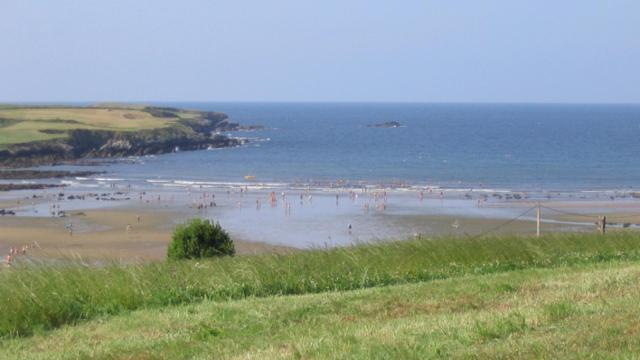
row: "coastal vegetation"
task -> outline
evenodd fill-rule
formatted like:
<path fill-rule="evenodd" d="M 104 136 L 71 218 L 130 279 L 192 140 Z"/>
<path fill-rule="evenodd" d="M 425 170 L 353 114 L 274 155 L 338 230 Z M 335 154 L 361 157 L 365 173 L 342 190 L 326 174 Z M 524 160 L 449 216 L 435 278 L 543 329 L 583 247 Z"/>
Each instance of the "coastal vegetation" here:
<path fill-rule="evenodd" d="M 640 237 L 634 231 L 619 231 L 604 236 L 593 234 L 552 234 L 537 238 L 519 236 L 427 238 L 280 254 L 258 255 L 127 265 L 90 266 L 78 260 L 54 264 L 24 264 L 0 271 L 0 308 L 12 310 L 0 313 L 0 333 L 6 346 L 20 347 L 33 341 L 47 341 L 88 326 L 109 328 L 130 321 L 149 330 L 151 318 L 168 316 L 182 323 L 178 340 L 192 341 L 201 336 L 215 347 L 221 346 L 216 340 L 219 336 L 232 342 L 239 337 L 255 337 L 256 346 L 267 346 L 265 328 L 271 318 L 282 343 L 292 345 L 294 333 L 317 325 L 319 333 L 329 337 L 326 341 L 348 351 L 364 351 L 363 358 L 374 348 L 366 348 L 367 330 L 384 319 L 384 314 L 405 313 L 400 323 L 385 323 L 392 340 L 406 347 L 404 351 L 436 351 L 437 341 L 443 341 L 441 351 L 463 350 L 465 342 L 476 345 L 502 340 L 501 351 L 508 351 L 508 342 L 517 341 L 533 344 L 536 338 L 525 337 L 542 323 L 551 326 L 593 308 L 604 307 L 606 313 L 615 309 L 601 302 L 579 305 L 556 284 L 576 275 L 598 285 L 598 296 L 606 296 L 605 284 L 598 274 L 604 271 L 613 281 L 612 305 L 629 300 L 619 292 L 638 291 L 637 280 L 640 273 Z M 407 314 L 441 315 L 441 329 L 436 321 L 421 331 L 439 333 L 436 343 L 421 342 L 419 337 L 404 339 L 400 334 L 417 325 Z M 240 327 L 235 316 L 247 316 L 253 306 L 266 311 L 271 302 L 275 308 Z M 348 341 L 331 334 L 337 318 L 345 318 Z M 321 357 L 329 350 L 305 337 L 306 351 Z M 582 287 L 570 282 L 571 294 L 577 294 Z M 525 304 L 535 298 L 538 304 L 528 309 Z M 290 297 L 296 295 L 328 293 L 322 296 Z M 393 304 L 399 301 L 407 302 L 407 310 Z M 298 316 L 285 309 L 290 301 Z M 168 342 L 144 351 L 159 351 Z M 534 291 L 549 293 L 540 299 L 536 298 Z M 153 346 L 138 340 L 137 346 Z M 117 334 L 107 336 L 117 343 Z M 621 273 L 611 275 L 612 267 Z M 636 280 L 630 290 L 624 287 Z M 378 288 L 354 293 L 348 291 Z M 277 351 L 266 347 L 263 351 Z M 627 311 L 638 311 L 637 306 Z"/>
<path fill-rule="evenodd" d="M 147 309 L 106 317 L 24 338 L 5 339 L 1 342 L 0 355 L 3 359 L 190 359 L 195 358 L 244 359 L 341 359 L 432 359 L 471 358 L 494 359 L 525 358 L 534 359 L 635 358 L 640 350 L 640 339 L 637 335 L 640 312 L 637 299 L 640 294 L 640 265 L 636 262 L 612 261 L 554 268 L 533 268 L 483 275 L 469 275 L 447 279 L 342 292 L 261 298 L 251 297 L 235 301 L 205 300 L 199 303 Z"/>
<path fill-rule="evenodd" d="M 155 154 L 170 152 L 178 148 L 185 150 L 238 145 L 238 140 L 214 133 L 234 129 L 240 125 L 228 121 L 227 115 L 223 113 L 194 111 L 171 108 L 128 105 L 98 105 L 83 107 L 61 106 L 5 106 L 0 109 L 0 166 L 23 166 L 73 160 L 85 157 L 117 157 L 121 156 Z"/>
<path fill-rule="evenodd" d="M 235 248 L 232 240 L 227 232 L 217 223 L 213 224 L 210 220 L 193 219 L 188 222 L 177 227 L 174 232 L 167 251 L 167 256 L 169 260 L 193 259 L 220 256 L 235 255 Z"/>

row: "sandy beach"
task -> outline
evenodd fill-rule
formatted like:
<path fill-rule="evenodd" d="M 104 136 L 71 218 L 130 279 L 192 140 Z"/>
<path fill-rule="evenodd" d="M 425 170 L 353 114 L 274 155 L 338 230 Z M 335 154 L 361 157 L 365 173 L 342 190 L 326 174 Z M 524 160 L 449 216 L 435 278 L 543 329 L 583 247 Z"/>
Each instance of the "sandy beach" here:
<path fill-rule="evenodd" d="M 533 235 L 536 231 L 535 223 L 537 202 L 530 199 L 504 201 L 456 191 L 424 194 L 417 191 L 397 190 L 375 190 L 319 189 L 308 191 L 297 189 L 263 189 L 243 187 L 207 188 L 198 187 L 134 189 L 120 185 L 89 191 L 85 189 L 64 189 L 64 195 L 50 191 L 35 192 L 19 191 L 5 193 L 0 196 L 0 208 L 16 210 L 17 216 L 0 216 L 0 253 L 5 254 L 12 248 L 35 245 L 28 255 L 38 258 L 61 258 L 73 256 L 99 260 L 109 259 L 127 262 L 159 260 L 165 258 L 167 246 L 175 226 L 191 218 L 199 217 L 218 221 L 232 234 L 238 254 L 293 251 L 312 247 L 339 246 L 370 241 L 410 238 L 419 234 L 425 236 L 457 235 L 461 236 L 506 233 Z M 555 199 L 541 202 L 541 232 L 570 231 L 595 231 L 595 222 L 600 215 L 607 215 L 611 228 L 636 227 L 640 222 L 640 200 L 631 198 L 612 200 L 604 197 L 600 199 Z"/>
<path fill-rule="evenodd" d="M 10 247 L 20 248 L 26 245 L 36 245 L 28 251 L 31 256 L 38 258 L 61 258 L 78 256 L 84 259 L 114 260 L 126 262 L 160 260 L 165 258 L 168 244 L 178 215 L 165 211 L 121 210 L 99 210 L 77 211 L 64 218 L 16 217 L 0 217 L 0 253 L 7 254 Z M 294 249 L 234 238 L 237 254 L 292 251 Z M 73 223 L 72 232 L 68 231 L 67 226 Z M 140 215 L 140 224 L 136 221 Z"/>

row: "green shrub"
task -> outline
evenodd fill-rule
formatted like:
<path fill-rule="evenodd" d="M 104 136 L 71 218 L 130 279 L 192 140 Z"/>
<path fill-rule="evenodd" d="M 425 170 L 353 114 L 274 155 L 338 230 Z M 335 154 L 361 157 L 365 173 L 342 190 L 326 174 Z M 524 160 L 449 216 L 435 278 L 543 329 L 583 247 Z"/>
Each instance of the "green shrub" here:
<path fill-rule="evenodd" d="M 169 260 L 190 259 L 208 257 L 231 255 L 235 255 L 235 247 L 228 233 L 222 229 L 219 223 L 213 224 L 208 220 L 194 219 L 182 225 L 179 225 L 174 232 L 171 242 L 168 249 L 167 255 Z"/>

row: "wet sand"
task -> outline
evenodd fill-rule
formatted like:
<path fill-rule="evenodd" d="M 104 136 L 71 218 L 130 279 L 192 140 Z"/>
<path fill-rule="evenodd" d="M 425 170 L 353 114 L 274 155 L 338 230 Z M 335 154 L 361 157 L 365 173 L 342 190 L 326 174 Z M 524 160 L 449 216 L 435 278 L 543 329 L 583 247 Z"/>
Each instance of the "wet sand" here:
<path fill-rule="evenodd" d="M 512 221 L 500 219 L 485 219 L 461 217 L 449 216 L 402 216 L 392 220 L 395 226 L 402 227 L 409 227 L 414 229 L 415 234 L 439 236 L 445 235 L 472 236 L 478 236 L 484 234 L 509 234 L 532 235 L 536 235 L 536 225 L 534 221 L 528 220 L 518 220 Z M 546 223 L 541 226 L 541 233 L 564 231 L 587 231 L 589 230 L 581 226 L 577 226 L 570 228 L 566 224 Z"/>
<path fill-rule="evenodd" d="M 124 261 L 144 261 L 164 259 L 178 215 L 167 211 L 137 211 L 120 210 L 99 210 L 77 211 L 64 218 L 15 217 L 11 216 L 0 217 L 0 254 L 7 254 L 10 247 L 19 247 L 35 244 L 34 250 L 29 250 L 29 255 L 38 258 L 59 258 L 79 256 L 85 259 L 110 259 Z M 237 254 L 294 251 L 290 248 L 263 243 L 247 241 L 234 238 Z M 73 224 L 72 235 L 65 227 L 69 224 Z M 127 225 L 132 225 L 128 232 Z M 138 214 L 141 220 L 137 223 Z"/>
<path fill-rule="evenodd" d="M 66 189 L 64 198 L 53 192 L 32 193 L 28 192 L 5 193 L 0 200 L 0 208 L 15 208 L 18 198 L 21 202 L 19 216 L 0 216 L 0 254 L 7 254 L 10 247 L 19 247 L 37 242 L 39 248 L 30 252 L 33 257 L 54 258 L 77 255 L 87 259 L 115 259 L 123 261 L 150 261 L 164 259 L 174 227 L 187 219 L 199 217 L 217 221 L 232 234 L 238 254 L 293 251 L 306 248 L 344 245 L 375 240 L 402 240 L 419 234 L 428 236 L 497 234 L 512 233 L 532 235 L 536 232 L 534 201 L 527 199 L 506 201 L 494 199 L 479 203 L 481 197 L 467 198 L 464 193 L 454 192 L 440 197 L 436 192 L 421 199 L 416 191 L 390 191 L 384 195 L 360 192 L 358 196 L 343 190 L 326 190 L 307 193 L 299 189 L 286 191 L 286 197 L 277 192 L 277 205 L 270 205 L 270 190 L 258 189 L 241 192 L 240 187 L 208 189 L 194 187 L 148 190 L 110 187 L 90 191 L 108 193 L 109 201 L 97 200 L 98 194 L 89 195 L 85 189 Z M 542 201 L 542 233 L 562 231 L 595 231 L 596 216 L 607 215 L 609 223 L 628 224 L 640 224 L 640 199 L 603 199 L 563 199 Z M 47 217 L 53 204 L 61 205 L 66 217 Z M 65 227 L 72 223 L 73 236 Z M 82 195 L 82 200 L 68 198 Z M 526 215 L 516 218 L 526 210 Z M 142 219 L 138 225 L 137 215 Z"/>

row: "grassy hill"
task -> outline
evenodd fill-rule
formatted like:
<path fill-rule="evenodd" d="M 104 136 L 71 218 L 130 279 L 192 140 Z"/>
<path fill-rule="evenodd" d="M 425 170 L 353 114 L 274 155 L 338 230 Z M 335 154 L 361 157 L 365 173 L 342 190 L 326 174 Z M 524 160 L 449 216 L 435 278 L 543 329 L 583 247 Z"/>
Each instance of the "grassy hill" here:
<path fill-rule="evenodd" d="M 175 111 L 175 117 L 159 117 L 141 107 L 122 108 L 114 107 L 17 107 L 14 108 L 0 108 L 0 145 L 21 143 L 46 140 L 65 137 L 69 130 L 79 129 L 125 131 L 137 131 L 168 127 L 183 119 L 194 119 L 199 113 L 186 110 Z"/>
<path fill-rule="evenodd" d="M 214 112 L 205 112 L 163 107 L 156 107 L 128 105 L 106 105 L 82 107 L 64 106 L 5 106 L 0 107 L 0 165 L 13 166 L 35 165 L 57 161 L 72 160 L 82 157 L 104 157 L 154 154 L 172 151 L 177 147 L 187 150 L 223 146 L 232 146 L 238 143 L 225 137 L 211 135 L 216 131 L 233 129 L 238 125 L 228 122 L 226 114 Z"/>
<path fill-rule="evenodd" d="M 604 236 L 587 234 L 556 234 L 540 238 L 505 236 L 500 237 L 423 239 L 276 255 L 242 256 L 212 260 L 159 263 L 130 266 L 113 265 L 99 268 L 70 264 L 62 266 L 38 265 L 0 271 L 0 308 L 12 310 L 0 312 L 1 358 L 206 358 L 213 354 L 222 358 L 396 358 L 463 357 L 500 358 L 509 357 L 554 358 L 559 356 L 580 358 L 591 354 L 624 357 L 640 350 L 638 338 L 640 308 L 636 300 L 640 292 L 640 237 L 637 232 L 625 231 Z"/>
<path fill-rule="evenodd" d="M 528 269 L 488 275 L 472 275 L 423 283 L 382 287 L 346 292 L 248 299 L 222 302 L 207 301 L 197 304 L 143 310 L 112 317 L 102 317 L 93 321 L 26 338 L 4 340 L 0 347 L 0 357 L 4 359 L 204 359 L 208 358 L 225 359 L 426 359 L 473 358 L 490 359 L 523 358 L 536 359 L 635 358 L 640 351 L 640 306 L 637 300 L 640 295 L 640 263 L 614 262 L 547 269 Z"/>

